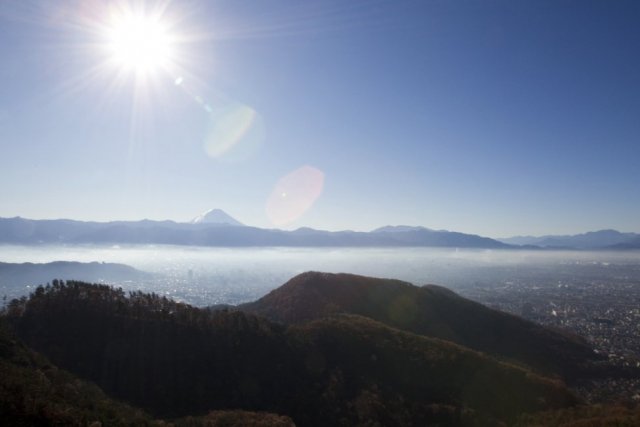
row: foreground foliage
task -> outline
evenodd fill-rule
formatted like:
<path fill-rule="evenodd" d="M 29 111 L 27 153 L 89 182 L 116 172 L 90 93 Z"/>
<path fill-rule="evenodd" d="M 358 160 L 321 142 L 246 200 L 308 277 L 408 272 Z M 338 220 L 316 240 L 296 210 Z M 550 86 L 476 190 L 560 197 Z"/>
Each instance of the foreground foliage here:
<path fill-rule="evenodd" d="M 140 410 L 110 398 L 98 387 L 54 366 L 43 356 L 24 346 L 8 329 L 5 321 L 0 317 L 0 425 L 13 426 L 45 426 L 49 425 L 68 426 L 145 426 L 168 427 L 290 427 L 294 425 L 290 418 L 268 413 L 256 413 L 244 411 L 214 411 L 202 417 L 189 417 L 172 421 L 154 420 L 147 414 Z"/>
<path fill-rule="evenodd" d="M 116 426 L 153 425 L 152 421 L 144 412 L 108 398 L 99 388 L 92 384 L 81 380 L 49 363 L 45 358 L 29 349 L 15 339 L 7 329 L 5 322 L 0 320 L 0 421 L 4 420 L 7 425 L 19 426 L 46 425 L 58 425 L 85 426 L 97 421 Z"/>

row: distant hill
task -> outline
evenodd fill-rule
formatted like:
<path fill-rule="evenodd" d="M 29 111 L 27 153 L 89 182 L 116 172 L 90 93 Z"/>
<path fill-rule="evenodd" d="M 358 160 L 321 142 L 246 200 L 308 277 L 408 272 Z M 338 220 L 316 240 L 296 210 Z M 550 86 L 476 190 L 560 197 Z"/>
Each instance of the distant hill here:
<path fill-rule="evenodd" d="M 193 224 L 214 224 L 223 225 L 242 226 L 244 225 L 229 215 L 221 209 L 212 209 L 194 218 L 191 222 Z"/>
<path fill-rule="evenodd" d="M 151 275 L 127 265 L 114 263 L 101 263 L 97 262 L 85 263 L 77 262 L 57 261 L 43 264 L 33 263 L 6 263 L 0 262 L 0 286 L 5 292 L 13 288 L 19 288 L 20 294 L 24 293 L 24 286 L 45 284 L 54 278 L 84 280 L 84 281 L 118 283 L 126 281 L 139 281 L 147 278 Z"/>
<path fill-rule="evenodd" d="M 389 426 L 423 425 L 473 426 L 511 424 L 523 413 L 564 408 L 575 404 L 576 400 L 560 382 L 545 378 L 526 369 L 499 362 L 489 356 L 452 343 L 399 330 L 365 317 L 345 314 L 331 316 L 290 327 L 286 327 L 240 311 L 211 311 L 198 309 L 154 295 L 135 292 L 127 296 L 123 291 L 105 286 L 53 281 L 51 286 L 38 288 L 26 301 L 13 300 L 9 305 L 6 317 L 22 340 L 60 366 L 96 383 L 111 396 L 146 410 L 156 417 L 182 417 L 225 408 L 272 412 L 290 416 L 298 426 L 382 425 Z"/>
<path fill-rule="evenodd" d="M 550 235 L 537 237 L 531 236 L 521 236 L 499 239 L 501 242 L 516 245 L 532 245 L 551 248 L 600 249 L 612 247 L 625 248 L 625 245 L 630 245 L 634 241 L 640 240 L 640 234 L 632 233 L 624 233 L 614 230 L 601 230 L 575 235 Z"/>
<path fill-rule="evenodd" d="M 347 313 L 365 316 L 393 327 L 421 335 L 443 339 L 508 360 L 526 364 L 548 374 L 559 374 L 568 379 L 577 375 L 580 367 L 595 359 L 593 351 L 583 340 L 548 329 L 515 316 L 494 310 L 459 296 L 448 289 L 433 285 L 419 287 L 397 280 L 379 279 L 348 274 L 335 274 L 310 272 L 299 275 L 255 302 L 238 306 L 242 310 L 263 316 L 276 321 L 295 324 L 325 317 L 334 313 Z"/>
<path fill-rule="evenodd" d="M 226 222 L 222 211 L 210 211 L 211 216 L 204 215 L 200 221 L 193 223 L 178 223 L 170 221 L 120 221 L 103 223 L 66 220 L 31 220 L 18 217 L 14 218 L 0 218 L 0 243 L 25 244 L 59 243 L 70 244 L 86 243 L 101 244 L 125 243 L 130 244 L 163 244 L 236 247 L 257 246 L 313 247 L 438 247 L 498 249 L 514 247 L 489 238 L 456 232 L 430 230 L 422 227 L 402 228 L 385 227 L 372 232 L 339 231 L 334 232 L 304 228 L 293 231 L 277 230 L 235 225 Z M 208 222 L 208 217 L 215 223 Z"/>

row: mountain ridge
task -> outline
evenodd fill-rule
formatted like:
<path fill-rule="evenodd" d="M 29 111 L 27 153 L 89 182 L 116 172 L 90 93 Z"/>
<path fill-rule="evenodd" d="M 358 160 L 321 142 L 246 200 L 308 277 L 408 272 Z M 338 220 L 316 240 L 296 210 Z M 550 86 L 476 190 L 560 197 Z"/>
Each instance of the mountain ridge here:
<path fill-rule="evenodd" d="M 555 235 L 533 236 L 518 236 L 496 239 L 504 243 L 520 245 L 533 245 L 545 248 L 565 248 L 588 249 L 605 249 L 629 243 L 640 238 L 640 234 L 629 232 L 625 233 L 612 229 L 604 229 L 572 235 Z"/>
<path fill-rule="evenodd" d="M 243 247 L 247 246 L 338 247 L 437 247 L 497 249 L 505 249 L 514 247 L 487 237 L 448 231 L 435 231 L 420 227 L 399 231 L 371 232 L 314 230 L 310 228 L 301 228 L 291 231 L 224 224 L 200 222 L 196 223 L 178 223 L 171 221 L 158 221 L 146 220 L 140 221 L 86 222 L 70 220 L 32 220 L 16 217 L 14 218 L 0 218 L 0 242 L 18 244 L 63 243 L 67 244 L 88 243 L 113 244 L 118 243 L 172 244 L 179 245 Z"/>
<path fill-rule="evenodd" d="M 203 221 L 207 214 L 200 215 L 201 221 L 183 222 L 146 220 L 136 221 L 88 222 L 65 219 L 45 220 L 35 220 L 18 217 L 0 219 L 0 243 L 25 244 L 59 243 L 68 244 L 164 244 L 194 246 L 241 247 L 253 246 L 312 247 L 426 247 L 536 250 L 544 249 L 627 250 L 640 249 L 640 233 L 622 233 L 615 230 L 603 230 L 568 236 L 520 236 L 498 239 L 446 230 L 435 230 L 420 226 L 388 225 L 369 231 L 331 231 L 302 227 L 292 231 L 276 229 L 261 228 L 243 225 L 232 218 L 226 220 L 221 215 L 228 215 L 223 211 L 214 209 L 212 222 Z"/>

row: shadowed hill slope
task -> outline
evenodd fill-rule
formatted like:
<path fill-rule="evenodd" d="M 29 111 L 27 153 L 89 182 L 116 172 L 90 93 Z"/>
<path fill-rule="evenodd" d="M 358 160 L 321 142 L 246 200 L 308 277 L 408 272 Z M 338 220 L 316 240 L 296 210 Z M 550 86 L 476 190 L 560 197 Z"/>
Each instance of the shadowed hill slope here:
<path fill-rule="evenodd" d="M 520 368 L 495 361 L 485 355 L 448 342 L 400 331 L 364 317 L 352 315 L 337 315 L 293 327 L 291 331 L 308 343 L 305 360 L 305 365 L 310 373 L 324 372 L 322 397 L 331 396 L 331 400 L 313 401 L 327 405 L 320 410 L 333 414 L 328 425 L 338 425 L 340 420 L 349 414 L 333 402 L 345 401 L 356 407 L 360 422 L 369 419 L 376 419 L 383 425 L 497 425 L 499 420 L 513 422 L 520 414 L 530 412 L 532 407 L 550 405 L 554 407 L 572 405 L 575 401 L 562 384 Z"/>
<path fill-rule="evenodd" d="M 285 323 L 299 323 L 320 318 L 335 313 L 351 313 L 371 318 L 393 327 L 421 335 L 440 338 L 511 361 L 515 361 L 526 364 L 546 374 L 558 374 L 569 380 L 577 375 L 583 366 L 595 357 L 593 351 L 580 338 L 548 329 L 515 316 L 494 310 L 464 298 L 445 288 L 433 285 L 419 287 L 398 280 L 380 279 L 348 274 L 336 274 L 309 272 L 294 277 L 284 285 L 255 302 L 242 305 L 239 309 Z"/>
<path fill-rule="evenodd" d="M 454 344 L 401 331 L 364 317 L 351 315 L 335 316 L 288 328 L 242 312 L 201 310 L 153 295 L 134 293 L 127 295 L 121 290 L 75 282 L 53 282 L 52 286 L 38 288 L 27 301 L 13 301 L 8 308 L 8 319 L 25 342 L 60 366 L 96 383 L 111 395 L 147 410 L 156 416 L 180 416 L 204 414 L 212 410 L 239 408 L 244 410 L 273 412 L 290 416 L 297 425 L 429 425 L 433 424 L 471 426 L 513 422 L 521 413 L 566 407 L 575 403 L 574 397 L 559 383 Z"/>
<path fill-rule="evenodd" d="M 215 411 L 201 417 L 187 417 L 173 421 L 155 420 L 140 410 L 108 397 L 99 387 L 53 365 L 46 358 L 32 350 L 19 341 L 9 330 L 4 319 L 0 316 L 0 425 L 7 426 L 132 426 L 183 427 L 244 427 L 248 426 L 261 427 L 291 427 L 294 423 L 287 417 L 263 412 L 257 413 L 242 411 Z"/>
<path fill-rule="evenodd" d="M 97 421 L 108 425 L 131 426 L 160 425 L 152 421 L 149 416 L 141 411 L 110 399 L 95 385 L 85 382 L 53 365 L 43 357 L 16 340 L 7 328 L 4 321 L 0 317 L 0 425 L 12 426 L 60 425 L 85 426 Z"/>

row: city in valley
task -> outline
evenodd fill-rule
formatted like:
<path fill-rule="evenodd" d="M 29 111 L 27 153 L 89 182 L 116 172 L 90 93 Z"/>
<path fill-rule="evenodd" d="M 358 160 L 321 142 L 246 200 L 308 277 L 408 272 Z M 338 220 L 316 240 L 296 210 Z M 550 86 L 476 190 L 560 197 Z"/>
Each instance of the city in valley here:
<path fill-rule="evenodd" d="M 580 385 L 579 392 L 590 401 L 613 400 L 636 401 L 640 400 L 640 332 L 640 266 L 636 264 L 616 264 L 592 262 L 571 264 L 567 263 L 559 268 L 547 268 L 539 267 L 524 276 L 513 270 L 511 278 L 505 278 L 506 274 L 495 283 L 479 282 L 459 290 L 462 295 L 491 307 L 520 316 L 540 324 L 566 330 L 585 338 L 604 359 L 603 363 L 628 371 L 627 377 L 611 379 L 605 378 Z"/>

